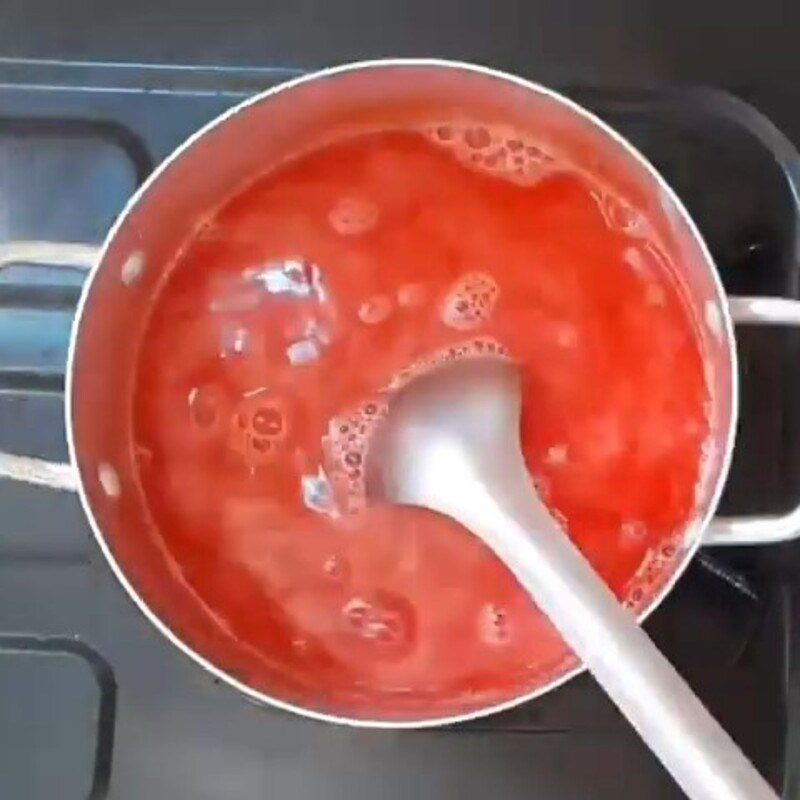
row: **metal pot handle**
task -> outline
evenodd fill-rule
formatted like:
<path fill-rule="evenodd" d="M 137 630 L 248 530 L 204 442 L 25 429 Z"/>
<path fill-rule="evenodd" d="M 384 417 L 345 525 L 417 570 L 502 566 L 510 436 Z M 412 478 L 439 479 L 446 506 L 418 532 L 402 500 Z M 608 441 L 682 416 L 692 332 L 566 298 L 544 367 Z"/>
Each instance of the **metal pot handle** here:
<path fill-rule="evenodd" d="M 800 504 L 794 510 L 782 515 L 770 515 L 731 517 L 718 517 L 712 520 L 703 537 L 703 544 L 713 546 L 767 544 L 791 540 L 800 537 Z M 736 325 L 760 325 L 790 327 L 800 327 L 800 301 L 777 297 L 754 297 L 740 296 L 727 298 L 731 315 Z"/>
<path fill-rule="evenodd" d="M 55 268 L 62 268 L 87 272 L 97 263 L 99 248 L 89 244 L 36 241 L 13 241 L 0 244 L 0 270 L 17 264 L 34 264 Z M 9 454 L 0 452 L 0 478 L 7 478 L 57 489 L 76 491 L 78 484 L 78 476 L 76 468 L 72 464 L 52 462 L 36 458 Z"/>

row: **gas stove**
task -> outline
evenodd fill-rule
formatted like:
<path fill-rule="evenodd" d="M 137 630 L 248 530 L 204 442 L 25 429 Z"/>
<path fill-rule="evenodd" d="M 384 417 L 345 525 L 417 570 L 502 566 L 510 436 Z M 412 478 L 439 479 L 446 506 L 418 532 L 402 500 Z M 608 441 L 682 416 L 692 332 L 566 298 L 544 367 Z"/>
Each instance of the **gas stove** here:
<path fill-rule="evenodd" d="M 251 800 L 256 797 L 319 798 L 485 797 L 496 792 L 529 800 L 681 797 L 681 793 L 592 681 L 585 674 L 545 697 L 507 713 L 451 728 L 420 732 L 367 731 L 323 725 L 257 706 L 209 678 L 151 628 L 119 588 L 95 547 L 77 499 L 69 494 L 0 480 L 0 796 L 7 798 L 143 798 Z M 0 243 L 17 240 L 99 243 L 127 198 L 160 160 L 200 125 L 252 94 L 295 75 L 297 71 L 0 60 Z M 625 90 L 559 87 L 621 131 L 646 154 L 682 197 L 706 238 L 730 293 L 800 296 L 800 154 L 756 109 L 724 93 L 710 90 Z M 800 542 L 757 548 L 703 549 L 673 592 L 647 623 L 648 630 L 731 734 L 787 800 L 800 800 Z M 65 460 L 62 390 L 69 327 L 80 292 L 81 274 L 20 262 L 0 271 L 0 450 Z M 800 498 L 800 336 L 791 329 L 740 329 L 743 421 L 722 511 L 731 514 L 776 514 L 795 506 Z"/>

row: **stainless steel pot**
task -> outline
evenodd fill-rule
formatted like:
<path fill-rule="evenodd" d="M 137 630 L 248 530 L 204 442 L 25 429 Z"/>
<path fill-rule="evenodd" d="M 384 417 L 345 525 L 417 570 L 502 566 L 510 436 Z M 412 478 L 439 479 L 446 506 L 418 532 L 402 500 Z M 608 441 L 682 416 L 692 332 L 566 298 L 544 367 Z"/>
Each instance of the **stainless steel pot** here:
<path fill-rule="evenodd" d="M 255 700 L 319 719 L 367 726 L 418 727 L 450 723 L 502 710 L 544 693 L 581 671 L 568 659 L 535 691 L 498 706 L 481 708 L 454 718 L 352 719 L 296 705 L 284 698 L 279 686 L 270 694 L 239 679 L 236 654 L 221 664 L 208 656 L 216 635 L 193 592 L 170 563 L 161 545 L 139 486 L 129 442 L 132 388 L 138 339 L 165 271 L 189 231 L 244 181 L 303 145 L 312 146 L 318 131 L 346 128 L 354 118 L 378 126 L 398 109 L 468 110 L 478 118 L 531 126 L 569 152 L 578 164 L 635 200 L 676 258 L 694 316 L 700 321 L 708 355 L 708 372 L 715 399 L 713 413 L 714 447 L 708 461 L 708 476 L 700 490 L 698 518 L 677 544 L 661 576 L 635 606 L 642 619 L 657 606 L 686 567 L 699 545 L 762 544 L 800 536 L 800 507 L 783 517 L 713 518 L 727 473 L 738 411 L 734 324 L 800 326 L 800 302 L 786 298 L 725 297 L 709 252 L 679 199 L 645 159 L 612 129 L 573 102 L 542 86 L 482 67 L 435 60 L 389 60 L 354 64 L 327 70 L 282 84 L 231 109 L 182 144 L 131 198 L 99 250 L 84 244 L 13 242 L 0 245 L 0 268 L 24 261 L 89 271 L 72 331 L 67 368 L 66 419 L 70 464 L 60 464 L 0 453 L 0 476 L 78 492 L 98 545 L 116 576 L 141 611 L 171 642 L 209 672 Z"/>

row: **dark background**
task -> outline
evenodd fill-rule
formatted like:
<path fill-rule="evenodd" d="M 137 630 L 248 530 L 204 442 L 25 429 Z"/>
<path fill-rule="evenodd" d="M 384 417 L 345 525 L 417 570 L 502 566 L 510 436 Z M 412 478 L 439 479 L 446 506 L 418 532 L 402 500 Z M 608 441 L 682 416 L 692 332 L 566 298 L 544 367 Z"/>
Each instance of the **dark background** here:
<path fill-rule="evenodd" d="M 408 0 L 404 2 L 366 2 L 362 0 L 105 0 L 0 0 L 0 56 L 55 59 L 312 67 L 378 56 L 435 56 L 470 60 L 498 66 L 555 86 L 682 83 L 719 85 L 752 99 L 797 141 L 800 137 L 800 2 L 707 2 L 557 0 L 485 2 L 453 0 Z"/>
<path fill-rule="evenodd" d="M 421 55 L 468 59 L 534 75 L 543 82 L 639 83 L 657 81 L 703 82 L 734 86 L 799 84 L 800 6 L 795 2 L 718 2 L 646 2 L 601 2 L 570 0 L 514 2 L 462 2 L 458 0 L 409 0 L 405 2 L 367 2 L 356 0 L 176 0 L 4 0 L 0 5 L 0 55 L 19 57 L 314 67 L 359 58 L 398 55 Z"/>
<path fill-rule="evenodd" d="M 650 78 L 731 82 L 796 79 L 800 74 L 797 52 L 797 3 L 733 2 L 595 2 L 574 0 L 482 3 L 453 0 L 410 0 L 406 2 L 360 2 L 356 0 L 209 0 L 173 2 L 161 0 L 3 0 L 0 29 L 0 50 L 5 55 L 58 58 L 78 58 L 312 66 L 361 57 L 396 55 L 431 55 L 478 60 L 520 70 L 535 68 L 542 80 L 587 79 L 638 81 Z"/>

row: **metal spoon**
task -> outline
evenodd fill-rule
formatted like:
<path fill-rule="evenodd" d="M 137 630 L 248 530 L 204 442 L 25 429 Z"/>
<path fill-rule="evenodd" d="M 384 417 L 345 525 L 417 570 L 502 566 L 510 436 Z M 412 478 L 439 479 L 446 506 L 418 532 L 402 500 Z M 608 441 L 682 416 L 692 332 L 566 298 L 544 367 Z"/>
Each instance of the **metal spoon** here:
<path fill-rule="evenodd" d="M 392 502 L 424 507 L 451 516 L 481 538 L 506 564 L 689 797 L 695 800 L 778 800 L 774 792 L 636 622 L 632 614 L 620 604 L 546 508 L 533 487 L 522 456 L 519 437 L 521 398 L 518 368 L 509 361 L 493 356 L 452 361 L 412 380 L 389 399 L 389 412 L 372 439 L 366 464 L 369 495 Z"/>

